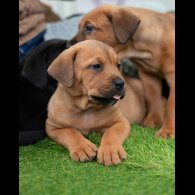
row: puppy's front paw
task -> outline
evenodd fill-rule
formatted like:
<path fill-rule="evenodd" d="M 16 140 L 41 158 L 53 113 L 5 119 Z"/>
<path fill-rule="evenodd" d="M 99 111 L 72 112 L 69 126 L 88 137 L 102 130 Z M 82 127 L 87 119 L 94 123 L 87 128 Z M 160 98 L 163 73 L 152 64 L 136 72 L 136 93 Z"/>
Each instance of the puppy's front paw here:
<path fill-rule="evenodd" d="M 125 151 L 123 147 L 121 146 L 123 145 L 117 144 L 112 144 L 114 145 L 110 145 L 100 146 L 99 150 L 98 148 L 98 153 L 97 158 L 99 163 L 107 166 L 112 165 L 116 165 L 120 163 L 121 163 L 121 161 L 127 158 L 126 152 Z"/>
<path fill-rule="evenodd" d="M 70 150 L 70 155 L 73 160 L 76 161 L 84 162 L 94 160 L 92 159 L 96 156 L 97 152 L 98 149 L 97 149 L 96 145 L 95 145 L 89 141 L 87 140 L 82 142 L 81 142 L 77 144 L 74 148 Z"/>
<path fill-rule="evenodd" d="M 175 136 L 175 130 L 174 129 L 170 129 L 162 127 L 159 131 L 156 132 L 156 136 L 158 137 L 165 138 L 174 138 Z"/>

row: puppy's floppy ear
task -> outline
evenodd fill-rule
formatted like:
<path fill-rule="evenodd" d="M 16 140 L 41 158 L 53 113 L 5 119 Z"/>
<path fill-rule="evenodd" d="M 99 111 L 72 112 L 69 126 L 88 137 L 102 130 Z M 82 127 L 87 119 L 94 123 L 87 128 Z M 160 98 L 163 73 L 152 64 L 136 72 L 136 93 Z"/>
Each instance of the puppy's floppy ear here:
<path fill-rule="evenodd" d="M 115 35 L 118 40 L 121 44 L 125 44 L 133 35 L 137 29 L 140 23 L 140 19 L 135 15 L 122 8 L 119 8 L 109 13 L 107 13 L 107 15 L 112 24 Z"/>
<path fill-rule="evenodd" d="M 48 73 L 59 82 L 63 84 L 63 85 L 67 87 L 71 87 L 73 85 L 74 81 L 74 63 L 76 56 L 77 51 L 74 49 L 71 48 L 61 53 L 52 63 L 49 67 L 48 69 Z"/>
<path fill-rule="evenodd" d="M 21 74 L 29 81 L 38 88 L 43 89 L 48 85 L 48 76 L 47 71 L 48 67 L 50 64 L 56 57 L 60 53 L 65 49 L 66 49 L 66 45 L 67 41 L 58 39 L 54 39 L 45 42 L 41 44 L 26 56 L 26 59 L 20 63 L 21 67 Z"/>

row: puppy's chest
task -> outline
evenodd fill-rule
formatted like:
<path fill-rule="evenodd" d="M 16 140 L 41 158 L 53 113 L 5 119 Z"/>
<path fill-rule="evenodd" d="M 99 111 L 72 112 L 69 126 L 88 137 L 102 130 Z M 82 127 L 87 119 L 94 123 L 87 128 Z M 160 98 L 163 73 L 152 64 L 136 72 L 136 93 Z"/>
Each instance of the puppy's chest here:
<path fill-rule="evenodd" d="M 107 117 L 103 116 L 102 113 L 96 113 L 92 112 L 88 111 L 90 112 L 75 114 L 73 114 L 65 117 L 63 121 L 65 125 L 65 126 L 69 126 L 78 129 L 81 133 L 86 135 L 92 131 L 103 131 L 111 125 L 110 124 L 109 120 L 107 120 Z"/>

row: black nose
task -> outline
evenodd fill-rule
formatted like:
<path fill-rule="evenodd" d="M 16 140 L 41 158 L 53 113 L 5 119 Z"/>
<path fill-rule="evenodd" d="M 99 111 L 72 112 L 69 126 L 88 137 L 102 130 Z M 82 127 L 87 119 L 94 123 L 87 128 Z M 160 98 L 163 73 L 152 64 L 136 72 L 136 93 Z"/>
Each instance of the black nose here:
<path fill-rule="evenodd" d="M 72 39 L 68 41 L 66 45 L 67 48 L 69 48 L 73 45 L 77 43 L 76 42 L 74 39 Z"/>
<path fill-rule="evenodd" d="M 120 79 L 115 79 L 117 80 L 113 80 L 112 82 L 117 90 L 121 90 L 124 89 L 124 80 Z"/>

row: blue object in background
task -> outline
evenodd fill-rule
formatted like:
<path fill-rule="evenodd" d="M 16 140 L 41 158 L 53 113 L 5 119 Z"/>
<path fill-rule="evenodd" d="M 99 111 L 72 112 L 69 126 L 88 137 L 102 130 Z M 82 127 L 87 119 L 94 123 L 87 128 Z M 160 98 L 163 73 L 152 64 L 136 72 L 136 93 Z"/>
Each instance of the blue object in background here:
<path fill-rule="evenodd" d="M 26 43 L 20 46 L 19 49 L 19 62 L 21 62 L 30 51 L 35 48 L 43 42 L 44 42 L 44 35 L 46 31 L 47 30 L 44 30 L 35 37 Z"/>

